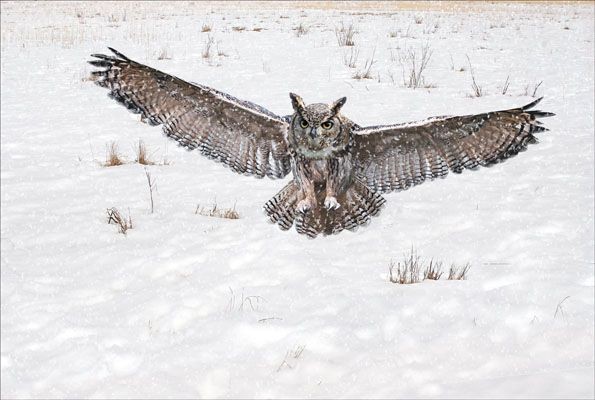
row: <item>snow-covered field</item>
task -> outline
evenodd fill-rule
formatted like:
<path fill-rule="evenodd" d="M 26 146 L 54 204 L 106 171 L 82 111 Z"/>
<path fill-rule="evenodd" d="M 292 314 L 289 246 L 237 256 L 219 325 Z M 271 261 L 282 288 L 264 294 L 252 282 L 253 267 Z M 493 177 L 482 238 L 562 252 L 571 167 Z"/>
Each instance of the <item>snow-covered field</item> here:
<path fill-rule="evenodd" d="M 1 398 L 312 397 L 316 398 L 481 397 L 594 398 L 594 162 L 593 3 L 436 5 L 348 4 L 345 9 L 296 4 L 130 3 L 47 3 L 1 2 Z M 255 102 L 282 116 L 292 111 L 287 92 L 297 92 L 308 102 L 328 102 L 347 95 L 344 113 L 362 126 L 422 119 L 433 115 L 466 114 L 525 105 L 535 96 L 546 96 L 538 108 L 558 114 L 543 121 L 551 131 L 540 134 L 541 143 L 503 164 L 425 184 L 405 192 L 388 194 L 384 212 L 363 230 L 312 240 L 269 224 L 261 208 L 285 183 L 240 176 L 196 153 L 186 152 L 105 96 L 107 92 L 88 81 L 90 53 L 106 52 L 109 45 L 140 62 Z M 399 285 L 388 282 L 388 264 L 413 248 L 425 258 L 473 265 L 466 280 Z M 399 56 L 426 45 L 433 51 L 425 76 L 426 88 L 404 88 Z M 134 148 L 140 137 L 149 147 L 155 161 L 170 163 L 146 167 L 156 180 L 155 211 L 151 213 L 144 167 L 134 162 Z M 337 45 L 335 27 L 355 25 L 356 69 L 343 64 L 351 49 Z M 123 235 L 106 222 L 106 209 L 113 206 L 132 216 L 134 228 Z M 236 208 L 242 218 L 233 220 L 195 215 L 196 206 L 213 204 Z M 115 140 L 129 164 L 103 168 L 106 145 Z M 373 57 L 372 79 L 355 80 L 351 76 Z M 473 97 L 468 56 L 483 97 Z M 201 57 L 210 36 L 214 40 L 210 58 Z M 510 83 L 506 94 L 502 94 L 507 76 Z M 300 24 L 308 32 L 297 36 Z"/>

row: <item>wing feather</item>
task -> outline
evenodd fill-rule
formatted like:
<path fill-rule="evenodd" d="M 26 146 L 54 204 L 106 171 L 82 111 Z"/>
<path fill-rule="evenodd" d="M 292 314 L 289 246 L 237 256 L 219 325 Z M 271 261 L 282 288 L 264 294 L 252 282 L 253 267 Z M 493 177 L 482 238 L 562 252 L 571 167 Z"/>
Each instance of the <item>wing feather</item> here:
<path fill-rule="evenodd" d="M 115 56 L 92 54 L 97 60 L 88 61 L 94 66 L 105 69 L 91 72 L 97 84 L 109 90 L 109 96 L 133 112 L 141 115 L 141 120 L 151 125 L 162 125 L 164 133 L 180 145 L 190 150 L 198 149 L 203 155 L 226 165 L 236 172 L 260 177 L 281 178 L 287 175 L 290 170 L 290 157 L 285 139 L 288 123 L 286 118 L 280 117 L 257 105 L 234 97 L 203 85 L 193 84 L 131 60 L 116 50 L 109 48 Z"/>
<path fill-rule="evenodd" d="M 555 115 L 549 112 L 529 110 L 539 103 L 541 98 L 523 107 L 474 115 L 451 117 L 436 117 L 420 122 L 393 125 L 366 127 L 356 127 L 354 131 L 354 157 L 358 174 L 372 189 L 381 192 L 406 189 L 412 186 L 440 177 L 445 177 L 449 171 L 459 173 L 466 169 L 474 170 L 481 166 L 489 166 L 503 161 L 525 150 L 529 144 L 538 143 L 534 133 L 548 130 L 536 119 Z"/>

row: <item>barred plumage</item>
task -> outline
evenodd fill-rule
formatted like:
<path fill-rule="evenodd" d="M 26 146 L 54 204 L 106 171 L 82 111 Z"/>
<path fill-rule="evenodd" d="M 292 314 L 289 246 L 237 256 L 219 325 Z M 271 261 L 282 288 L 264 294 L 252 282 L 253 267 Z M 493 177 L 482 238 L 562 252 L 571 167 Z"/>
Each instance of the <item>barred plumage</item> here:
<path fill-rule="evenodd" d="M 384 193 L 395 190 L 403 190 L 425 181 L 445 177 L 449 170 L 455 173 L 460 173 L 466 169 L 474 170 L 481 166 L 489 166 L 507 159 L 525 150 L 529 144 L 538 143 L 533 133 L 547 131 L 536 118 L 555 115 L 552 113 L 529 110 L 541 101 L 541 98 L 521 108 L 468 116 L 431 118 L 423 122 L 354 129 L 355 145 L 355 156 L 358 164 L 358 175 L 373 189 Z"/>
<path fill-rule="evenodd" d="M 278 116 L 262 107 L 200 84 L 190 83 L 139 63 L 110 48 L 114 56 L 95 54 L 91 64 L 102 69 L 92 72 L 97 84 L 109 90 L 109 96 L 133 112 L 141 115 L 141 120 L 150 125 L 161 125 L 166 135 L 188 150 L 197 150 L 206 157 L 222 163 L 238 173 L 259 177 L 282 178 L 292 171 L 293 179 L 264 206 L 265 214 L 284 231 L 294 226 L 297 232 L 311 237 L 338 233 L 344 230 L 354 230 L 370 221 L 372 216 L 378 215 L 385 201 L 379 193 L 404 190 L 429 180 L 445 177 L 449 171 L 456 173 L 501 162 L 527 149 L 528 145 L 538 142 L 533 134 L 547 130 L 537 119 L 555 114 L 531 110 L 541 99 L 520 108 L 473 115 L 450 117 L 435 117 L 419 122 L 382 126 L 362 127 L 352 122 L 340 112 L 347 99 L 342 98 L 331 104 L 305 104 L 299 96 L 290 94 L 294 111 L 292 115 Z"/>

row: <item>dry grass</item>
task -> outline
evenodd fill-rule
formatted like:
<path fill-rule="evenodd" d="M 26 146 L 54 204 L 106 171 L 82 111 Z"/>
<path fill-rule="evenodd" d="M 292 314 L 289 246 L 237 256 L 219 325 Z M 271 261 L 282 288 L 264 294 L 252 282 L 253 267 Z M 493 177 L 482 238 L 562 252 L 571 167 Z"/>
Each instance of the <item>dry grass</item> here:
<path fill-rule="evenodd" d="M 206 41 L 202 51 L 201 55 L 203 59 L 209 59 L 212 57 L 213 51 L 213 46 L 215 42 L 214 38 L 209 35 L 207 38 L 207 41 Z"/>
<path fill-rule="evenodd" d="M 143 165 L 155 165 L 156 163 L 152 160 L 150 154 L 149 156 L 147 148 L 145 144 L 142 140 L 139 140 L 138 145 L 136 149 L 136 157 L 135 162 L 136 162 Z"/>
<path fill-rule="evenodd" d="M 212 30 L 212 25 L 209 23 L 204 23 L 201 28 L 201 32 L 211 32 Z"/>
<path fill-rule="evenodd" d="M 228 54 L 226 53 L 221 49 L 220 50 L 219 44 L 218 42 L 216 46 L 217 48 L 217 55 L 220 57 L 228 57 Z"/>
<path fill-rule="evenodd" d="M 433 52 L 429 44 L 421 45 L 419 52 L 413 48 L 409 48 L 405 53 L 399 53 L 398 59 L 402 69 L 403 83 L 405 87 L 415 89 L 421 87 L 428 88 L 436 86 L 432 84 L 426 83 L 424 75 L 426 69 L 430 61 Z"/>
<path fill-rule="evenodd" d="M 543 81 L 538 82 L 540 83 L 534 84 L 528 84 L 525 86 L 523 95 L 526 96 L 537 97 L 537 92 Z"/>
<path fill-rule="evenodd" d="M 431 259 L 430 262 L 423 272 L 423 279 L 426 280 L 426 279 L 431 280 L 439 280 L 443 273 L 442 270 L 442 263 L 438 262 L 434 263 Z"/>
<path fill-rule="evenodd" d="M 359 50 L 355 47 L 351 47 L 350 46 L 349 51 L 345 51 L 343 54 L 343 61 L 344 65 L 350 68 L 356 68 L 359 54 Z"/>
<path fill-rule="evenodd" d="M 246 27 L 242 26 L 234 26 L 233 25 L 232 30 L 237 32 L 241 32 L 246 30 Z"/>
<path fill-rule="evenodd" d="M 412 247 L 409 254 L 404 255 L 402 260 L 396 263 L 392 259 L 389 265 L 389 281 L 393 283 L 402 284 L 411 284 L 418 283 L 425 280 L 439 280 L 443 275 L 442 267 L 443 263 L 432 259 L 428 262 L 422 259 Z M 470 267 L 469 263 L 462 265 L 451 264 L 447 280 L 465 280 Z"/>
<path fill-rule="evenodd" d="M 510 83 L 509 76 L 510 75 L 508 75 L 502 88 L 502 95 L 506 95 L 506 94 L 508 91 Z"/>
<path fill-rule="evenodd" d="M 449 270 L 448 280 L 465 280 L 467 276 L 467 274 L 470 268 L 470 265 L 471 264 L 467 263 L 463 265 L 458 265 L 452 264 Z"/>
<path fill-rule="evenodd" d="M 125 162 L 123 158 L 119 152 L 118 144 L 114 141 L 106 145 L 106 160 L 103 166 L 108 167 L 117 166 L 125 164 Z"/>
<path fill-rule="evenodd" d="M 158 60 L 168 60 L 172 59 L 172 56 L 170 50 L 166 48 L 162 48 L 159 53 L 157 57 Z"/>
<path fill-rule="evenodd" d="M 473 93 L 472 91 L 471 97 L 482 97 L 485 93 L 482 87 L 478 85 L 476 80 L 475 77 L 474 71 L 471 64 L 469 57 L 467 56 L 470 72 L 472 80 L 472 87 Z"/>
<path fill-rule="evenodd" d="M 262 296 L 250 295 L 252 296 L 244 296 L 244 290 L 242 287 L 241 298 L 237 298 L 235 293 L 231 287 L 229 287 L 230 295 L 227 308 L 229 312 L 240 311 L 240 312 L 247 311 L 260 311 L 261 304 L 266 301 Z"/>
<path fill-rule="evenodd" d="M 423 22 L 423 18 L 420 16 L 414 16 L 414 20 L 415 24 L 422 24 Z"/>
<path fill-rule="evenodd" d="M 153 213 L 154 211 L 154 204 L 153 193 L 155 189 L 155 178 L 152 177 L 149 171 L 145 168 L 145 175 L 147 179 L 148 186 L 150 195 L 150 212 Z"/>
<path fill-rule="evenodd" d="M 362 69 L 358 69 L 351 78 L 359 80 L 362 79 L 373 79 L 371 69 L 375 61 L 374 57 L 375 53 L 375 49 L 374 49 L 370 58 L 366 59 L 365 63 Z"/>
<path fill-rule="evenodd" d="M 281 371 L 284 368 L 293 369 L 297 360 L 301 357 L 306 346 L 298 345 L 293 349 L 287 351 L 283 361 L 281 363 L 277 369 L 277 372 Z"/>
<path fill-rule="evenodd" d="M 309 32 L 309 28 L 302 23 L 301 23 L 295 28 L 294 29 L 296 37 L 300 37 L 305 35 Z"/>
<path fill-rule="evenodd" d="M 353 24 L 349 24 L 347 27 L 342 21 L 340 26 L 335 28 L 335 33 L 339 46 L 355 46 L 354 36 L 358 33 Z"/>
<path fill-rule="evenodd" d="M 127 231 L 133 228 L 132 220 L 130 215 L 130 211 L 128 211 L 128 218 L 123 217 L 117 208 L 113 207 L 114 208 L 107 209 L 107 224 L 114 224 L 118 226 L 119 233 L 126 235 Z"/>
<path fill-rule="evenodd" d="M 239 219 L 240 217 L 239 213 L 235 210 L 235 203 L 233 208 L 219 208 L 215 202 L 211 207 L 205 207 L 198 204 L 195 210 L 195 214 L 200 215 L 211 217 L 223 218 L 228 219 Z"/>
<path fill-rule="evenodd" d="M 420 270 L 421 266 L 420 264 L 421 260 L 417 253 L 412 249 L 409 256 L 404 256 L 403 260 L 395 264 L 392 259 L 389 265 L 389 281 L 393 283 L 404 284 L 411 284 L 420 282 Z"/>
<path fill-rule="evenodd" d="M 251 30 L 255 32 L 260 32 L 266 28 L 259 27 L 255 27 Z"/>

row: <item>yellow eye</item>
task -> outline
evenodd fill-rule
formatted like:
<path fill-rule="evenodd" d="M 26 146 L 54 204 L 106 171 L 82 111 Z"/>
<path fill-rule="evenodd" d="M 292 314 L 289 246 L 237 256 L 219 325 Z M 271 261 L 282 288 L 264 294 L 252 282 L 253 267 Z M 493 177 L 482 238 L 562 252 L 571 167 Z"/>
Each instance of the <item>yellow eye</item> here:
<path fill-rule="evenodd" d="M 322 123 L 321 126 L 324 129 L 331 129 L 333 125 L 333 122 L 329 120 Z"/>
<path fill-rule="evenodd" d="M 300 123 L 301 128 L 307 128 L 309 125 L 309 123 L 305 120 L 302 119 Z"/>

